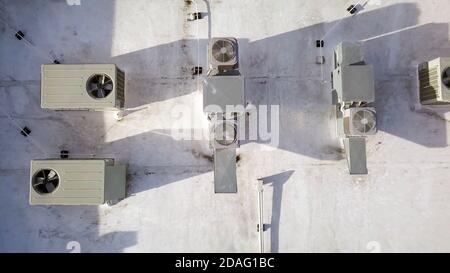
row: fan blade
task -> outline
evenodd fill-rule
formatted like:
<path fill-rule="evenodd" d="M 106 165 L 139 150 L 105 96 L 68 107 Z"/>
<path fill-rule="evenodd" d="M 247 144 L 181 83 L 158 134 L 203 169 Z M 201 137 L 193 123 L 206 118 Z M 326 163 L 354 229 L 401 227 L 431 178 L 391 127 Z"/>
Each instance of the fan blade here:
<path fill-rule="evenodd" d="M 103 87 L 105 90 L 112 91 L 113 87 L 112 83 L 108 84 L 105 84 Z"/>
<path fill-rule="evenodd" d="M 34 184 L 36 185 L 40 185 L 44 183 L 45 179 L 41 177 L 36 177 L 35 180 L 36 181 L 38 182 Z"/>
<path fill-rule="evenodd" d="M 88 87 L 89 89 L 93 89 L 97 88 L 98 84 L 98 83 L 93 82 L 89 82 Z"/>
<path fill-rule="evenodd" d="M 48 177 L 47 175 L 48 179 L 50 179 L 56 176 L 56 172 L 52 170 L 51 170 L 48 175 Z"/>
<path fill-rule="evenodd" d="M 229 60 L 233 58 L 234 57 L 232 52 L 228 52 L 223 55 L 226 55 L 226 58 Z"/>
<path fill-rule="evenodd" d="M 365 126 L 360 123 L 356 123 L 358 124 L 354 124 L 355 127 L 357 131 L 362 133 L 364 132 L 364 128 L 363 127 Z"/>
<path fill-rule="evenodd" d="M 51 183 L 47 183 L 46 182 L 45 187 L 48 192 L 52 192 L 55 188 L 55 186 Z"/>
<path fill-rule="evenodd" d="M 54 176 L 54 177 L 48 179 L 47 182 L 53 181 L 58 179 L 58 176 Z"/>
<path fill-rule="evenodd" d="M 97 90 L 97 87 L 93 88 L 89 90 L 88 89 L 88 93 L 92 93 Z"/>
<path fill-rule="evenodd" d="M 359 119 L 357 119 L 359 123 L 364 117 L 364 113 L 365 112 L 362 111 L 359 111 L 355 113 L 354 118 L 355 116 Z M 362 114 L 361 112 L 362 112 L 363 112 Z"/>
<path fill-rule="evenodd" d="M 100 98 L 104 98 L 105 96 L 104 90 L 103 89 L 99 89 L 99 93 L 98 94 Z"/>
<path fill-rule="evenodd" d="M 444 85 L 449 86 L 450 86 L 450 76 L 443 79 L 443 81 Z"/>
<path fill-rule="evenodd" d="M 98 75 L 95 76 L 94 75 L 90 81 L 91 84 L 98 85 L 96 84 L 100 83 L 100 79 Z"/>
<path fill-rule="evenodd" d="M 43 176 L 41 172 L 40 172 L 34 176 L 36 177 L 34 178 L 39 179 L 45 179 L 45 177 Z"/>
<path fill-rule="evenodd" d="M 444 74 L 446 77 L 450 77 L 450 68 L 447 68 L 444 73 Z"/>
<path fill-rule="evenodd" d="M 104 73 L 101 77 L 101 84 L 103 85 L 105 81 L 105 77 Z"/>

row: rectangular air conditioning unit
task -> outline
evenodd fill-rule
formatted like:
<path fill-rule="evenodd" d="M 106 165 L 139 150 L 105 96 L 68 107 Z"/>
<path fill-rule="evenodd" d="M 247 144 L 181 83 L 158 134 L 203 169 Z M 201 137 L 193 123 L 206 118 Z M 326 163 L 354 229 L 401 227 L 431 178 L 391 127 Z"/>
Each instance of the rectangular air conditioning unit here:
<path fill-rule="evenodd" d="M 115 165 L 113 159 L 45 159 L 43 160 L 32 160 L 30 171 L 30 190 L 29 201 L 31 205 L 98 205 L 119 200 L 126 197 L 126 167 L 123 165 Z"/>
<path fill-rule="evenodd" d="M 46 64 L 41 66 L 41 107 L 45 109 L 62 110 L 112 110 L 124 108 L 125 94 L 125 74 L 113 64 Z"/>
<path fill-rule="evenodd" d="M 347 136 L 362 136 L 373 135 L 377 132 L 376 121 L 376 112 L 375 108 L 371 107 L 355 107 L 349 108 L 344 110 L 343 117 L 343 122 L 344 134 Z"/>
<path fill-rule="evenodd" d="M 421 104 L 426 105 L 431 105 L 450 104 L 450 57 L 446 58 L 438 58 L 428 62 L 420 64 L 418 69 L 419 83 L 419 90 L 420 100 Z"/>

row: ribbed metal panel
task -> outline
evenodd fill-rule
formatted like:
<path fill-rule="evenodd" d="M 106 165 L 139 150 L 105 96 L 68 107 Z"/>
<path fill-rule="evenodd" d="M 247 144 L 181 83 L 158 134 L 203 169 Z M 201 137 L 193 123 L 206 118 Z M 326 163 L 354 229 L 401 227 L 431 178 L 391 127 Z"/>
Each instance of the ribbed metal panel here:
<path fill-rule="evenodd" d="M 34 175 L 42 169 L 52 169 L 57 173 L 60 179 L 59 185 L 54 192 L 47 194 L 39 194 L 30 186 L 30 204 L 59 204 L 63 205 L 80 204 L 91 205 L 104 203 L 105 181 L 105 160 L 68 160 L 34 160 L 31 162 L 30 179 L 32 180 Z"/>
<path fill-rule="evenodd" d="M 41 69 L 41 107 L 45 109 L 64 110 L 105 110 L 124 107 L 125 78 L 124 72 L 119 70 L 114 64 L 44 64 Z M 114 88 L 113 92 L 104 98 L 100 99 L 91 97 L 88 93 L 86 88 L 86 84 L 89 78 L 96 74 L 107 74 L 114 82 Z"/>
<path fill-rule="evenodd" d="M 425 68 L 419 71 L 419 79 L 420 101 L 423 102 L 428 102 L 433 101 L 437 102 L 439 95 L 440 81 L 439 83 L 440 78 L 439 71 L 439 66 Z"/>
<path fill-rule="evenodd" d="M 116 99 L 120 101 L 121 101 L 121 105 L 124 105 L 125 95 L 125 76 L 124 72 L 118 69 L 117 68 L 117 72 L 116 77 L 117 75 L 116 84 Z"/>

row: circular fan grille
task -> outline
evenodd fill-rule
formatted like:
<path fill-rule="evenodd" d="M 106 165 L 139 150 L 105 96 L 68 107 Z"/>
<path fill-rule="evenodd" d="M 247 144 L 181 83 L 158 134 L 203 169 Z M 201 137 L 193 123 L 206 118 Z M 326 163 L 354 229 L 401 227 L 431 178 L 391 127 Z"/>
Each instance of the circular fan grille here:
<path fill-rule="evenodd" d="M 87 91 L 89 95 L 93 98 L 97 99 L 101 99 L 106 97 L 112 92 L 113 88 L 113 82 L 111 78 L 107 75 L 105 74 L 93 74 L 88 80 L 86 86 Z"/>
<path fill-rule="evenodd" d="M 223 62 L 227 62 L 233 59 L 236 55 L 236 50 L 234 45 L 231 41 L 225 40 L 219 40 L 213 44 L 212 50 L 212 54 L 216 61 Z"/>
<path fill-rule="evenodd" d="M 444 85 L 448 88 L 450 88 L 450 67 L 447 67 L 444 71 L 442 77 L 442 81 Z"/>
<path fill-rule="evenodd" d="M 59 183 L 59 177 L 57 173 L 53 170 L 51 169 L 42 169 L 35 174 L 32 181 L 32 186 L 35 191 L 41 194 L 45 194 L 52 193 L 58 187 Z"/>
<path fill-rule="evenodd" d="M 237 131 L 235 125 L 228 122 L 224 122 L 216 125 L 215 128 L 214 133 L 215 139 L 219 144 L 224 146 L 228 146 L 236 142 L 237 135 Z"/>
<path fill-rule="evenodd" d="M 356 111 L 353 115 L 352 122 L 355 129 L 359 132 L 365 134 L 363 133 L 368 133 L 374 130 L 376 125 L 376 119 L 375 115 L 372 111 L 364 109 Z"/>

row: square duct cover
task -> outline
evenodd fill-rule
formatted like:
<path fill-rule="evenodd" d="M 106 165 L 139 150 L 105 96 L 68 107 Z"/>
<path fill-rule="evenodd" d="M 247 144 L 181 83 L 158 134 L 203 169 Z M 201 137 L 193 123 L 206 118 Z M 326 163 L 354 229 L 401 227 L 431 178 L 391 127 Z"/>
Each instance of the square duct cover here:
<path fill-rule="evenodd" d="M 338 99 L 341 102 L 371 102 L 375 101 L 375 90 L 374 73 L 373 66 L 369 65 L 354 65 L 352 66 L 341 66 L 334 70 L 332 75 L 333 79 L 333 88 L 336 90 Z"/>
<path fill-rule="evenodd" d="M 232 112 L 244 112 L 245 105 L 244 82 L 244 78 L 241 76 L 212 76 L 204 79 L 203 84 L 203 102 L 204 112 L 209 113 L 227 112 L 227 106 L 239 106 L 240 110 L 234 111 Z"/>

